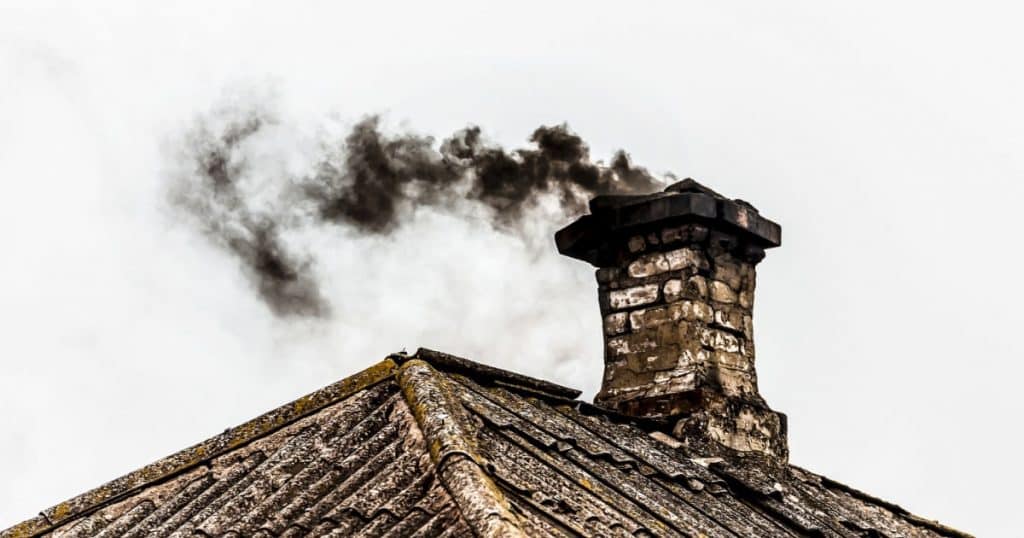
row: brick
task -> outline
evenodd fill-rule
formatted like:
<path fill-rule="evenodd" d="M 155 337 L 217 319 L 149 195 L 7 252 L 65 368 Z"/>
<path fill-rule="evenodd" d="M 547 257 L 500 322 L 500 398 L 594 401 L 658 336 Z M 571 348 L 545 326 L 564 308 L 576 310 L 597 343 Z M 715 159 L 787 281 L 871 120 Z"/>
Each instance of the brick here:
<path fill-rule="evenodd" d="M 755 348 L 753 340 L 740 340 L 740 352 L 745 356 L 753 363 L 755 355 Z"/>
<path fill-rule="evenodd" d="M 670 319 L 675 320 L 683 319 L 689 321 L 700 321 L 706 323 L 710 323 L 713 318 L 713 309 L 707 303 L 684 300 L 671 304 L 668 308 Z"/>
<path fill-rule="evenodd" d="M 624 312 L 607 315 L 604 319 L 604 326 L 605 334 L 610 335 L 615 335 L 624 333 L 627 328 L 627 314 Z"/>
<path fill-rule="evenodd" d="M 663 273 L 670 270 L 670 265 L 664 254 L 660 253 L 655 253 L 640 257 L 628 265 L 627 271 L 630 276 L 634 278 L 643 278 Z"/>
<path fill-rule="evenodd" d="M 636 253 L 644 251 L 647 244 L 642 236 L 635 236 L 630 238 L 627 244 L 628 250 L 632 253 Z"/>
<path fill-rule="evenodd" d="M 686 298 L 702 300 L 708 298 L 708 288 L 706 279 L 698 275 L 694 275 L 684 279 L 670 279 L 665 282 L 663 289 L 666 302 L 671 302 L 676 301 L 682 298 Z"/>
<path fill-rule="evenodd" d="M 700 371 L 704 370 L 710 358 L 710 354 L 706 350 L 700 349 L 696 351 L 685 349 L 679 354 L 678 364 L 680 368 L 685 368 L 691 371 Z"/>
<path fill-rule="evenodd" d="M 749 359 L 741 354 L 717 350 L 712 355 L 714 363 L 722 367 L 743 371 L 751 371 L 752 369 Z"/>
<path fill-rule="evenodd" d="M 686 269 L 690 268 L 695 269 L 708 269 L 708 263 L 704 256 L 694 250 L 687 248 L 682 248 L 665 253 L 665 257 L 668 262 L 669 269 L 674 271 Z"/>
<path fill-rule="evenodd" d="M 700 383 L 698 374 L 695 372 L 687 372 L 681 375 L 674 375 L 669 383 L 666 392 L 671 392 L 673 393 L 693 390 L 699 388 Z"/>
<path fill-rule="evenodd" d="M 713 279 L 723 282 L 734 290 L 740 290 L 742 281 L 740 264 L 734 261 L 731 256 L 720 256 L 715 259 L 715 265 L 711 274 Z"/>
<path fill-rule="evenodd" d="M 634 330 L 640 330 L 646 328 L 655 326 L 678 318 L 671 319 L 670 315 L 670 311 L 668 307 L 657 307 L 659 308 L 641 309 L 629 313 L 629 319 L 630 327 Z"/>
<path fill-rule="evenodd" d="M 694 302 L 693 305 L 694 319 L 706 323 L 710 323 L 713 318 L 713 309 L 707 303 L 699 302 Z"/>
<path fill-rule="evenodd" d="M 614 379 L 617 375 L 620 370 L 625 368 L 625 360 L 615 360 L 606 362 L 604 381 L 608 382 Z"/>
<path fill-rule="evenodd" d="M 602 389 L 602 392 L 614 394 L 613 389 L 620 389 L 616 392 L 632 392 L 641 389 L 646 389 L 647 386 L 653 383 L 656 372 L 652 371 L 644 372 L 637 372 L 627 368 L 621 368 L 616 373 L 615 377 L 607 381 L 605 385 Z"/>
<path fill-rule="evenodd" d="M 753 293 L 746 291 L 741 291 L 738 295 L 738 301 L 741 306 L 749 310 L 753 308 Z"/>
<path fill-rule="evenodd" d="M 659 349 L 646 353 L 633 354 L 626 358 L 627 364 L 631 371 L 640 372 L 657 372 L 670 370 L 677 366 L 679 354 L 676 349 L 669 349 L 673 346 L 669 346 L 664 349 Z"/>
<path fill-rule="evenodd" d="M 671 279 L 666 281 L 663 287 L 663 293 L 666 302 L 671 302 L 679 300 L 683 295 L 683 283 L 681 279 Z"/>
<path fill-rule="evenodd" d="M 743 314 L 741 311 L 729 308 L 714 309 L 713 319 L 713 323 L 718 326 L 738 332 L 743 330 L 744 323 Z"/>
<path fill-rule="evenodd" d="M 613 356 L 620 356 L 628 354 L 630 352 L 629 341 L 626 337 L 622 337 L 612 338 L 607 340 L 606 345 L 608 355 Z"/>
<path fill-rule="evenodd" d="M 753 291 L 753 285 L 756 280 L 756 270 L 753 264 L 747 263 L 741 263 L 739 267 L 741 277 L 744 281 L 744 285 L 750 287 L 750 291 Z"/>
<path fill-rule="evenodd" d="M 704 329 L 700 331 L 700 342 L 702 346 L 713 349 L 731 352 L 741 352 L 740 341 L 734 336 L 719 330 L 709 329 Z"/>
<path fill-rule="evenodd" d="M 737 293 L 726 284 L 717 280 L 713 280 L 709 284 L 710 295 L 713 300 L 721 303 L 732 304 L 737 301 Z"/>
<path fill-rule="evenodd" d="M 658 300 L 659 292 L 659 288 L 658 284 L 649 284 L 608 292 L 610 308 L 617 310 L 650 304 Z"/>
<path fill-rule="evenodd" d="M 695 275 L 688 278 L 686 284 L 687 282 L 686 290 L 687 294 L 693 297 L 704 299 L 708 297 L 709 293 L 707 281 L 704 277 Z"/>
<path fill-rule="evenodd" d="M 668 347 L 676 345 L 675 332 L 674 327 L 669 326 L 665 327 L 659 327 L 608 339 L 607 344 L 608 351 L 611 356 L 620 357 L 627 355 L 650 352 L 661 347 Z"/>
<path fill-rule="evenodd" d="M 742 371 L 727 368 L 717 369 L 716 377 L 722 391 L 726 396 L 733 397 L 741 397 L 752 394 L 756 392 L 753 381 L 749 374 Z"/>

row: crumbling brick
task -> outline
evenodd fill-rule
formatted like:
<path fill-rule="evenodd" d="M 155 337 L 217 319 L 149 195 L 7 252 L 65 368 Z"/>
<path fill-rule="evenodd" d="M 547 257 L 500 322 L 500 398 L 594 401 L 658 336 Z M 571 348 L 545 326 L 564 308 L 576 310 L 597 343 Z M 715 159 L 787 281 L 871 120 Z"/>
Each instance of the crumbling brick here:
<path fill-rule="evenodd" d="M 619 290 L 613 291 L 609 293 L 609 301 L 611 308 L 617 310 L 649 304 L 657 301 L 659 293 L 659 286 L 656 284 L 650 284 Z"/>

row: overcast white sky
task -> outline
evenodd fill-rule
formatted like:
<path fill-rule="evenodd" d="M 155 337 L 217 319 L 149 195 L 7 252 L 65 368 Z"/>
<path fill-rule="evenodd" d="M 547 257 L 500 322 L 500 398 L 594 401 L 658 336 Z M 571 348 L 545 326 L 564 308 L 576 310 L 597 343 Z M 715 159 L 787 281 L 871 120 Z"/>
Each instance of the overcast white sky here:
<path fill-rule="evenodd" d="M 319 236 L 320 265 L 338 315 L 328 322 L 277 322 L 247 286 L 235 262 L 179 221 L 165 203 L 166 169 L 176 135 L 229 94 L 272 100 L 296 136 L 264 149 L 269 163 L 300 151 L 326 122 L 347 126 L 367 113 L 384 113 L 390 125 L 442 136 L 473 121 L 503 145 L 520 146 L 536 126 L 567 121 L 603 159 L 622 146 L 652 170 L 697 178 L 722 193 L 748 200 L 783 226 L 784 244 L 761 263 L 755 321 L 761 391 L 774 408 L 789 414 L 792 462 L 980 536 L 1014 536 L 1018 528 L 1023 364 L 1020 195 L 1024 194 L 1024 80 L 1020 9 L 987 3 L 785 1 L 737 3 L 559 3 L 328 2 L 273 8 L 226 2 L 88 3 L 3 2 L 0 8 L 0 471 L 0 528 L 369 365 L 391 352 L 425 345 L 595 392 L 601 375 L 601 340 L 592 267 L 455 217 L 422 210 L 392 239 Z M 541 221 L 534 232 L 540 242 L 563 223 Z"/>

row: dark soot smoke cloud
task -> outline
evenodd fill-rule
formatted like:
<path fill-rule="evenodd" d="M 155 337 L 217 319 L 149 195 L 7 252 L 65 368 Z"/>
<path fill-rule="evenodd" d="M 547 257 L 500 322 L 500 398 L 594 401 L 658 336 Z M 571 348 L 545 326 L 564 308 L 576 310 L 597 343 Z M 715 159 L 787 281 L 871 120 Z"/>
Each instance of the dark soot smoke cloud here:
<path fill-rule="evenodd" d="M 328 317 L 332 311 L 311 269 L 311 256 L 294 253 L 281 233 L 294 224 L 344 226 L 365 234 L 386 235 L 400 226 L 406 213 L 416 206 L 453 207 L 459 200 L 468 199 L 490 208 L 494 227 L 512 232 L 530 208 L 536 207 L 543 197 L 554 196 L 568 217 L 582 212 L 588 199 L 595 194 L 652 192 L 661 188 L 664 182 L 631 163 L 628 154 L 619 150 L 608 165 L 590 160 L 588 145 L 565 125 L 537 127 L 529 139 L 536 147 L 509 151 L 485 143 L 479 126 L 463 128 L 437 145 L 432 137 L 409 134 L 387 135 L 380 130 L 379 118 L 373 115 L 356 124 L 333 152 L 314 167 L 315 172 L 305 177 L 286 178 L 298 197 L 283 210 L 258 210 L 242 183 L 251 166 L 242 147 L 274 121 L 265 114 L 251 113 L 213 127 L 211 121 L 202 121 L 188 134 L 185 158 L 194 163 L 187 174 L 180 176 L 173 191 L 175 204 L 187 210 L 210 238 L 234 255 L 259 294 L 275 315 L 283 317 Z M 293 208 L 307 208 L 298 219 Z"/>

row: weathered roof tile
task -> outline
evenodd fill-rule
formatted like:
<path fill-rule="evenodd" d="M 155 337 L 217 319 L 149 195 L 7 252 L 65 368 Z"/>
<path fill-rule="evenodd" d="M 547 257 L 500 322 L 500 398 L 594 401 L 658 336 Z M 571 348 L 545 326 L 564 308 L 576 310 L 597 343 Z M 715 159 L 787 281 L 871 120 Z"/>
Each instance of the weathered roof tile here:
<path fill-rule="evenodd" d="M 396 355 L 365 371 L 51 509 L 0 534 L 0 538 L 47 535 L 73 537 L 209 536 L 233 537 L 366 536 L 702 536 L 716 537 L 871 536 L 915 537 L 967 535 L 913 515 L 899 507 L 797 467 L 785 467 L 754 459 L 701 458 L 659 431 L 659 423 L 635 421 L 574 400 L 579 391 L 423 349 L 414 356 Z"/>

